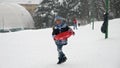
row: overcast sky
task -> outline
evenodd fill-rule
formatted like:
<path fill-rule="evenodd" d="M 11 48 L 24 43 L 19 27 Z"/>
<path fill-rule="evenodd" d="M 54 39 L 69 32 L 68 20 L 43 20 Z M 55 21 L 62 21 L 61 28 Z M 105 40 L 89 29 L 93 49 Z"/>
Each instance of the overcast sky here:
<path fill-rule="evenodd" d="M 0 0 L 0 2 L 9 2 L 22 3 L 39 3 L 43 0 Z"/>

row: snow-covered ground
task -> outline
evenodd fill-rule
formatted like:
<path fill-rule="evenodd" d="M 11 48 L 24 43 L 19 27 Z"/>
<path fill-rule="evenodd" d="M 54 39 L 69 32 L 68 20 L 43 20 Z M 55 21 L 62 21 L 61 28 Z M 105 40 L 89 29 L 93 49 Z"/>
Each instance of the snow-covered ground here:
<path fill-rule="evenodd" d="M 28 30 L 10 33 L 0 33 L 0 68 L 120 68 L 120 27 L 120 19 L 116 19 L 109 21 L 109 37 L 108 39 L 104 39 L 104 35 L 105 34 L 101 33 L 100 29 L 102 22 L 95 22 L 95 28 L 93 31 L 90 24 L 85 26 L 81 26 L 78 30 L 75 30 L 75 36 L 73 36 L 68 40 L 69 44 L 64 47 L 64 49 L 63 49 L 66 54 L 68 58 L 67 62 L 63 64 L 59 65 L 56 64 L 58 60 L 57 59 L 57 53 L 56 46 L 53 40 L 51 35 L 52 29 L 33 30 Z"/>

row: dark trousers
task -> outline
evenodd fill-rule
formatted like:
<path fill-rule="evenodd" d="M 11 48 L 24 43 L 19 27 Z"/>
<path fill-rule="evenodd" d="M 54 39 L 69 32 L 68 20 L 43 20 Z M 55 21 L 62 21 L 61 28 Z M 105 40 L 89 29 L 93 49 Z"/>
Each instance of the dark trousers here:
<path fill-rule="evenodd" d="M 77 24 L 74 24 L 73 27 L 74 31 L 76 29 L 77 31 L 78 27 L 77 29 Z"/>
<path fill-rule="evenodd" d="M 65 55 L 62 50 L 62 49 L 64 45 L 58 45 L 57 43 L 57 49 L 59 57 L 61 57 L 65 56 Z"/>

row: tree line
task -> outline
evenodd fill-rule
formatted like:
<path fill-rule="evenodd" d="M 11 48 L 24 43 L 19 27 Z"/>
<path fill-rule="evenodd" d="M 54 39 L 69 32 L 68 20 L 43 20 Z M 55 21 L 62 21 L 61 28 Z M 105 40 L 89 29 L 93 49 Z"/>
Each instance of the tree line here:
<path fill-rule="evenodd" d="M 79 21 L 80 19 L 80 23 L 83 24 L 87 24 L 91 22 L 91 19 L 97 20 L 100 21 L 98 20 L 103 20 L 103 14 L 104 14 L 106 10 L 105 7 L 106 7 L 105 0 L 60 0 L 63 2 L 61 2 L 58 0 L 43 0 L 39 5 L 35 11 L 33 15 L 33 16 L 35 23 L 35 27 L 38 28 L 45 28 L 52 27 L 52 26 L 54 23 L 54 18 L 57 14 L 58 15 L 64 18 L 65 20 L 66 21 L 67 21 L 69 25 L 72 25 L 72 20 L 74 17 L 78 19 Z M 120 1 L 118 0 L 109 0 L 109 18 L 111 19 L 115 18 L 119 18 L 120 16 Z"/>

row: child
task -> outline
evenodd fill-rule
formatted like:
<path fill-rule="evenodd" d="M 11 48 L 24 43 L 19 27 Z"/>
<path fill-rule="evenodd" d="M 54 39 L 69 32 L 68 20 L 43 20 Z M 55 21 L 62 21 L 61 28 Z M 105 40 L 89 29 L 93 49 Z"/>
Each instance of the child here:
<path fill-rule="evenodd" d="M 53 38 L 57 35 L 63 32 L 68 31 L 72 31 L 73 32 L 71 28 L 69 28 L 67 24 L 64 22 L 63 23 L 63 19 L 61 17 L 57 16 L 56 18 L 55 16 L 55 26 L 53 28 L 53 33 L 52 31 Z M 57 64 L 60 64 L 66 61 L 67 59 L 67 58 L 64 53 L 63 54 L 62 47 L 65 45 L 67 45 L 67 39 L 61 40 L 56 40 L 54 39 L 55 42 L 57 46 L 57 49 L 59 56 L 58 58 L 59 60 Z"/>
<path fill-rule="evenodd" d="M 73 20 L 73 28 L 74 30 L 77 29 L 75 30 L 79 29 L 77 27 L 77 21 L 75 17 Z"/>

